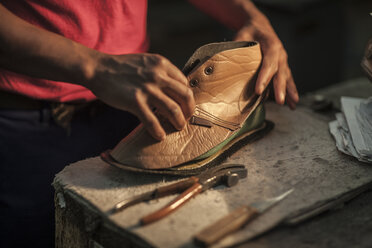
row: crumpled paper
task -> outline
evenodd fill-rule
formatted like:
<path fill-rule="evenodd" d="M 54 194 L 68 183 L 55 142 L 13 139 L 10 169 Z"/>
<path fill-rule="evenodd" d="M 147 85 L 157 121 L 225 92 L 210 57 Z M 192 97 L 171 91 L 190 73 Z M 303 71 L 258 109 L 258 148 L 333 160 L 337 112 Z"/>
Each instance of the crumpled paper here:
<path fill-rule="evenodd" d="M 372 97 L 367 99 L 348 97 L 341 97 L 341 106 L 342 112 L 336 114 L 336 120 L 329 123 L 330 132 L 335 139 L 338 150 L 346 154 L 356 157 L 358 160 L 363 162 L 372 163 Z"/>

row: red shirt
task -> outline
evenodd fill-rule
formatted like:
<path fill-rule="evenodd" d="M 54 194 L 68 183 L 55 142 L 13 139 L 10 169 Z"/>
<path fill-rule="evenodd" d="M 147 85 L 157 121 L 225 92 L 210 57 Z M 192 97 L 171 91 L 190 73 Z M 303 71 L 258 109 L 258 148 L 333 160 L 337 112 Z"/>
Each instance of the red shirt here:
<path fill-rule="evenodd" d="M 19 17 L 32 24 L 55 33 L 60 34 L 84 45 L 102 52 L 113 54 L 138 53 L 147 51 L 146 25 L 147 7 L 147 0 L 112 0 L 108 1 L 96 0 L 87 1 L 85 0 L 0 0 L 0 1 L 6 8 Z M 75 101 L 89 101 L 96 98 L 89 90 L 82 86 L 66 83 L 28 77 L 26 76 L 0 69 L 0 89 L 25 95 L 34 98 L 60 102 Z"/>

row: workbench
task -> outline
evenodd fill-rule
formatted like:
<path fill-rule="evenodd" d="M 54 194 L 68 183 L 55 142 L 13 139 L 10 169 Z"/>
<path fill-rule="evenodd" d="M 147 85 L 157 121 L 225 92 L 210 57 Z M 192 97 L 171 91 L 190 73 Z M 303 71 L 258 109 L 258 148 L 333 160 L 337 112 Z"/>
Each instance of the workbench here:
<path fill-rule="evenodd" d="M 334 118 L 329 112 L 322 114 L 316 113 L 308 107 L 315 94 L 321 95 L 333 101 L 336 109 L 340 95 L 367 97 L 372 95 L 372 85 L 365 79 L 358 79 L 305 96 L 302 103 L 294 112 L 270 102 L 266 104 L 267 119 L 274 121 L 276 126 L 266 137 L 246 145 L 226 160 L 226 162 L 246 164 L 249 176 L 233 188 L 219 187 L 200 194 L 170 216 L 160 221 L 144 227 L 138 225 L 139 218 L 157 209 L 171 200 L 172 196 L 134 206 L 114 215 L 107 213 L 119 200 L 153 189 L 177 179 L 171 177 L 142 175 L 122 171 L 107 164 L 98 157 L 86 159 L 68 166 L 56 176 L 54 183 L 56 210 L 56 247 L 193 247 L 192 236 L 201 229 L 239 206 L 248 204 L 256 200 L 272 197 L 291 188 L 296 189 L 289 197 L 263 215 L 258 217 L 243 229 L 219 242 L 215 247 L 222 247 L 240 244 L 252 247 L 372 247 L 372 206 L 372 192 L 367 192 L 372 184 L 372 165 L 360 163 L 355 159 L 337 151 L 334 141 L 328 131 L 328 122 Z M 341 205 L 360 194 L 358 198 L 347 203 L 343 209 L 324 214 L 319 217 L 308 219 L 331 209 L 339 209 Z M 252 240 L 257 234 L 262 236 Z"/>

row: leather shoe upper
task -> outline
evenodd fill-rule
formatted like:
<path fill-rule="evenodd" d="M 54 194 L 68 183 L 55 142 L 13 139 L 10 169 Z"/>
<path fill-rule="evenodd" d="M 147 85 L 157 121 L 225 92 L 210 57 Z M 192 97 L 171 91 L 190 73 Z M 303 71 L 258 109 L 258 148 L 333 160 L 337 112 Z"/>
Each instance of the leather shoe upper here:
<path fill-rule="evenodd" d="M 134 167 L 150 169 L 159 169 L 177 166 L 194 159 L 203 154 L 222 142 L 240 129 L 243 123 L 261 102 L 263 97 L 255 94 L 255 84 L 257 71 L 261 63 L 261 52 L 258 42 L 224 42 L 209 44 L 198 49 L 186 64 L 184 70 L 190 83 L 189 87 L 193 90 L 196 103 L 195 111 L 184 129 L 180 131 L 175 130 L 170 123 L 160 118 L 161 123 L 167 135 L 164 140 L 158 141 L 151 137 L 141 124 L 126 137 L 111 151 L 110 155 L 119 163 Z"/>

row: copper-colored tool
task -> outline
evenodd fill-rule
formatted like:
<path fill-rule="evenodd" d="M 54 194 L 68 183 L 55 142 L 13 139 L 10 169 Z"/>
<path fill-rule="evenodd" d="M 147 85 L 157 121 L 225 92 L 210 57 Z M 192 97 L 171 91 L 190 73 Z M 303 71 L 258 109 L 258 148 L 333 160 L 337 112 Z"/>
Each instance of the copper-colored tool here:
<path fill-rule="evenodd" d="M 292 193 L 293 189 L 292 189 L 276 197 L 256 202 L 246 206 L 242 206 L 236 209 L 232 212 L 220 219 L 216 222 L 202 230 L 202 231 L 195 235 L 194 240 L 197 245 L 202 246 L 209 246 L 213 244 L 227 235 L 234 232 L 241 228 L 251 220 L 260 214 L 261 214 L 282 200 L 291 193 Z"/>
<path fill-rule="evenodd" d="M 224 183 L 229 187 L 236 185 L 240 179 L 247 177 L 247 171 L 244 165 L 236 164 L 226 164 L 218 166 L 209 169 L 197 176 L 193 176 L 179 182 L 158 188 L 152 191 L 141 194 L 117 203 L 110 212 L 115 213 L 141 202 L 159 198 L 176 193 L 181 193 L 178 197 L 159 210 L 146 216 L 141 219 L 141 224 L 144 225 L 154 222 L 170 214 L 180 207 L 194 196 L 218 184 Z"/>

